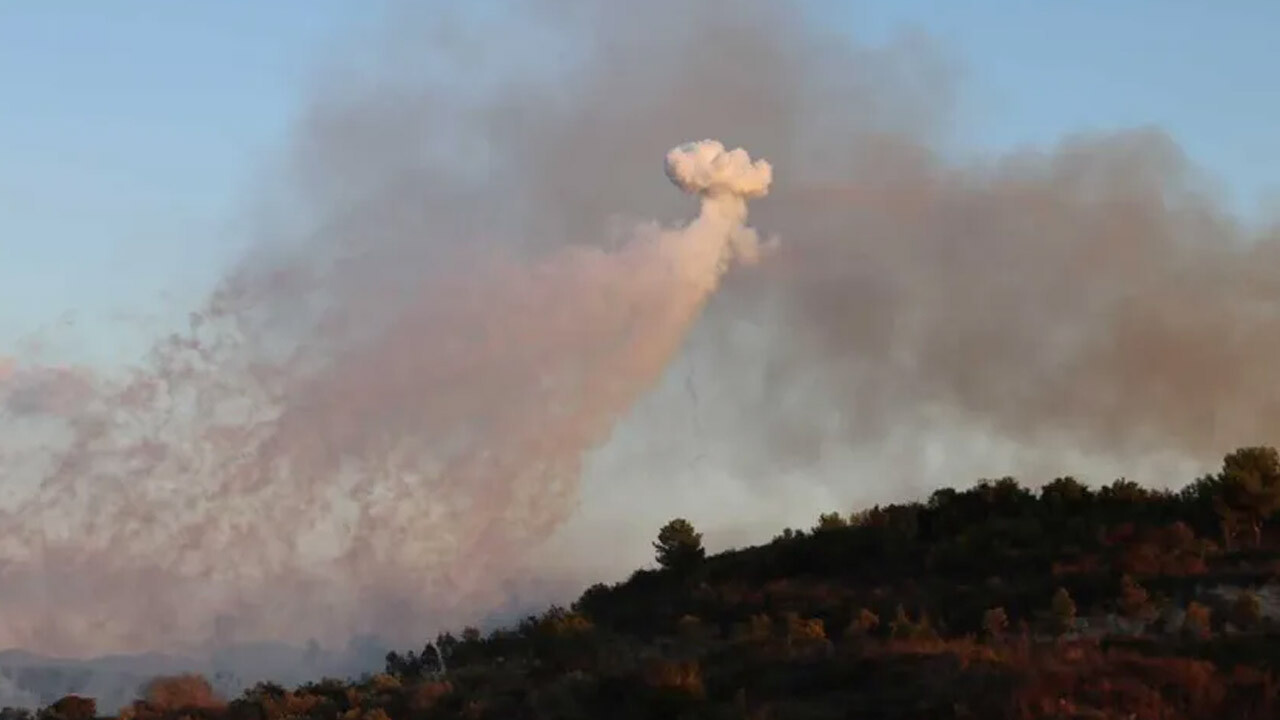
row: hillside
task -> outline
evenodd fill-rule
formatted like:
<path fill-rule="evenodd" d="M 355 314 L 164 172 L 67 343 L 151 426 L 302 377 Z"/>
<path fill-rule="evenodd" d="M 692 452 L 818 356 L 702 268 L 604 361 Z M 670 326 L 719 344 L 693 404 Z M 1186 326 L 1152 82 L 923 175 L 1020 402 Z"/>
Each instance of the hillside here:
<path fill-rule="evenodd" d="M 1280 457 L 1272 448 L 1244 448 L 1225 457 L 1221 472 L 1198 479 L 1179 491 L 1154 491 L 1121 479 L 1097 490 L 1065 477 L 1032 492 L 1009 478 L 981 482 L 968 490 L 939 490 L 923 501 L 821 516 L 813 528 L 784 531 L 769 544 L 705 556 L 696 529 L 679 519 L 662 529 L 655 545 L 660 569 L 638 571 L 622 584 L 592 587 L 567 609 L 558 607 L 487 635 L 473 629 L 442 635 L 420 651 L 390 654 L 384 673 L 354 681 L 324 680 L 290 690 L 262 683 L 228 704 L 214 698 L 198 676 L 158 681 L 125 715 L 133 717 L 286 718 L 928 718 L 1230 718 L 1237 720 L 1280 717 L 1280 612 L 1280 544 L 1265 524 L 1280 506 Z M 41 714 L 75 720 L 93 711 L 84 701 L 70 697 Z"/>

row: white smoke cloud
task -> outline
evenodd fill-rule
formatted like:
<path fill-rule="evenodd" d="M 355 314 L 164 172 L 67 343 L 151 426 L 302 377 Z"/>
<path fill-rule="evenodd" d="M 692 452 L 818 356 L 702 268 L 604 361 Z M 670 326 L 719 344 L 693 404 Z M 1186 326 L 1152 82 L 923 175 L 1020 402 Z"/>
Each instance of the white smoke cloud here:
<path fill-rule="evenodd" d="M 708 140 L 684 143 L 670 150 L 666 158 L 666 174 L 675 184 L 686 192 L 701 196 L 703 204 L 700 217 L 702 223 L 722 222 L 728 240 L 723 259 L 735 258 L 745 264 L 754 264 L 761 257 L 762 247 L 755 229 L 742 227 L 746 214 L 746 200 L 766 196 L 772 181 L 772 166 L 765 160 L 752 160 L 747 152 L 740 147 L 728 152 L 720 141 Z"/>
<path fill-rule="evenodd" d="M 702 141 L 685 143 L 669 151 L 666 158 L 666 170 L 669 178 L 688 193 L 713 196 L 728 195 L 749 199 L 759 198 L 766 195 L 772 180 L 772 167 L 767 161 L 761 160 L 752 161 L 747 152 L 740 147 L 728 152 L 721 142 L 709 139 Z"/>

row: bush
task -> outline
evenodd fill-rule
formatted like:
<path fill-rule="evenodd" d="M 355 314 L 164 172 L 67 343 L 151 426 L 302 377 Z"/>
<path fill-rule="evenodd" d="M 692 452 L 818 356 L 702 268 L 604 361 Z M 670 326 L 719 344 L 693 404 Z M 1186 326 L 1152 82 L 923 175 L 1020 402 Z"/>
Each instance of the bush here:
<path fill-rule="evenodd" d="M 94 720 L 97 715 L 96 699 L 75 695 L 68 695 L 61 698 L 42 711 L 39 716 L 43 720 Z"/>
<path fill-rule="evenodd" d="M 216 695 L 210 683 L 203 676 L 196 674 L 181 674 L 183 675 L 157 677 L 144 686 L 142 699 L 149 706 L 157 710 L 166 711 L 218 707 L 224 704 Z"/>

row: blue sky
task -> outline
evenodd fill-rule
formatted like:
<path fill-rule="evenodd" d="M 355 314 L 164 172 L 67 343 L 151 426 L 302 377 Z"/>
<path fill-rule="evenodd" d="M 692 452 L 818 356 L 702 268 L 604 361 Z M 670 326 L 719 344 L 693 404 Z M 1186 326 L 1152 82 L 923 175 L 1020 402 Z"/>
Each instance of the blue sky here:
<path fill-rule="evenodd" d="M 901 0 L 882 3 L 860 3 L 842 13 L 848 26 L 883 35 L 901 22 L 918 22 L 945 42 L 962 63 L 960 135 L 972 145 L 994 149 L 1022 143 L 1047 144 L 1072 131 L 1158 124 L 1176 138 L 1192 159 L 1221 181 L 1239 212 L 1257 212 L 1259 201 L 1280 191 L 1280 134 L 1276 130 L 1280 109 L 1280 86 L 1274 79 L 1280 64 L 1280 45 L 1273 39 L 1280 24 L 1280 3 L 1264 0 L 1235 0 L 1227 4 L 1184 0 Z"/>
<path fill-rule="evenodd" d="M 88 321 L 118 312 L 152 311 L 161 292 L 174 293 L 184 305 L 245 238 L 233 220 L 304 97 L 314 66 L 343 34 L 375 23 L 375 3 L 332 0 L 223 0 L 205 3 L 158 0 L 0 1 L 0 355 L 68 310 Z M 957 132 L 963 145 L 985 149 L 1051 143 L 1070 131 L 1160 124 L 1223 185 L 1241 212 L 1254 212 L 1262 199 L 1280 197 L 1279 84 L 1274 80 L 1280 57 L 1273 30 L 1280 27 L 1280 3 L 1260 0 L 1215 4 L 1197 0 L 903 0 L 851 3 L 828 0 L 820 4 L 834 26 L 873 40 L 908 22 L 925 28 L 946 42 L 963 67 Z"/>

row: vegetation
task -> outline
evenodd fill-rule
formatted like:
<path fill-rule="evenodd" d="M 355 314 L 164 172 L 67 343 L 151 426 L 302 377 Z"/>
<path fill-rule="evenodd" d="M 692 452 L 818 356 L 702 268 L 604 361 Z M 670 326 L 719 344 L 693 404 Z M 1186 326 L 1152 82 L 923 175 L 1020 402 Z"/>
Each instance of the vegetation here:
<path fill-rule="evenodd" d="M 682 518 L 676 518 L 668 523 L 659 531 L 658 538 L 654 545 L 656 552 L 656 559 L 660 567 L 681 573 L 686 572 L 698 566 L 705 558 L 705 552 L 702 543 L 702 535 L 695 530 L 690 522 Z"/>
<path fill-rule="evenodd" d="M 1280 627 L 1268 604 L 1271 584 L 1280 571 L 1280 545 L 1267 529 L 1280 504 L 1280 461 L 1274 448 L 1245 448 L 1226 456 L 1221 471 L 1175 492 L 1146 489 L 1124 479 L 1094 490 L 1068 476 L 1032 491 L 1007 478 L 934 492 L 926 501 L 877 507 L 851 514 L 824 513 L 810 530 L 786 530 L 766 545 L 706 556 L 694 525 L 680 518 L 662 527 L 654 544 L 658 569 L 636 571 L 625 583 L 590 587 L 577 601 L 486 634 L 472 628 L 441 635 L 421 650 L 387 655 L 385 672 L 353 681 L 325 680 L 291 690 L 264 683 L 227 703 L 216 700 L 199 678 L 170 678 L 154 684 L 126 715 L 135 718 L 225 718 L 229 720 L 436 718 L 798 718 L 933 718 L 1250 719 L 1280 717 Z M 76 720 L 95 714 L 90 700 L 67 698 L 39 713 L 42 718 Z"/>

